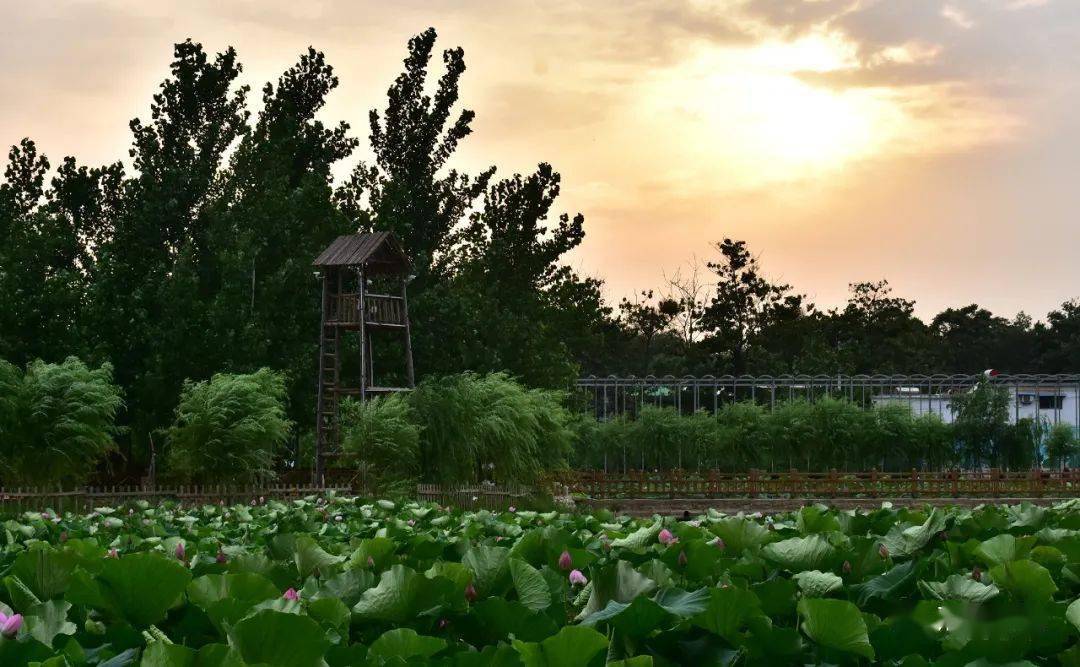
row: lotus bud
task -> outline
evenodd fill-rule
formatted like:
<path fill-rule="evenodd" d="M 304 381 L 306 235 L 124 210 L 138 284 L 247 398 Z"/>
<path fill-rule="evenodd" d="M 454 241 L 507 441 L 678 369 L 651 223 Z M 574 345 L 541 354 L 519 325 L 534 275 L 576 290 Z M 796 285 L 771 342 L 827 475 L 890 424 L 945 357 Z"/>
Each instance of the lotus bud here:
<path fill-rule="evenodd" d="M 514 506 L 510 506 L 507 510 L 511 513 L 515 513 L 516 511 L 516 507 Z"/>
<path fill-rule="evenodd" d="M 374 568 L 375 566 L 375 562 L 372 556 L 368 555 L 366 563 L 369 568 Z"/>
<path fill-rule="evenodd" d="M 658 537 L 659 542 L 662 544 L 668 545 L 674 542 L 675 538 L 671 532 L 667 528 L 660 530 Z"/>
<path fill-rule="evenodd" d="M 471 603 L 477 599 L 478 595 L 472 583 L 469 583 L 466 587 L 464 593 L 465 598 Z"/>
<path fill-rule="evenodd" d="M 23 618 L 21 614 L 14 614 L 8 617 L 0 612 L 0 634 L 9 638 L 14 637 L 22 626 L 23 622 Z"/>
<path fill-rule="evenodd" d="M 588 583 L 587 579 L 580 570 L 575 569 L 570 572 L 569 577 L 569 581 L 571 585 L 575 586 L 584 585 Z"/>
<path fill-rule="evenodd" d="M 410 518 L 407 522 L 407 526 L 408 525 L 411 527 L 415 525 L 415 520 Z"/>
<path fill-rule="evenodd" d="M 880 557 L 884 560 L 889 559 L 889 551 L 885 544 L 879 544 L 878 552 Z"/>
<path fill-rule="evenodd" d="M 175 555 L 177 559 L 182 561 L 186 561 L 186 552 L 184 543 L 182 542 L 177 542 L 175 549 Z"/>
<path fill-rule="evenodd" d="M 681 567 L 686 567 L 688 560 L 685 550 L 681 550 L 679 554 L 678 559 L 678 565 Z"/>
<path fill-rule="evenodd" d="M 88 634 L 97 635 L 104 635 L 106 631 L 106 627 L 103 622 L 91 619 L 87 619 L 84 624 L 84 628 Z"/>
<path fill-rule="evenodd" d="M 300 596 L 299 592 L 295 590 L 296 589 L 291 587 L 285 591 L 283 595 L 283 598 L 290 601 L 300 601 Z"/>
<path fill-rule="evenodd" d="M 718 537 L 717 538 L 714 543 L 714 545 L 718 550 L 722 551 L 726 550 L 726 544 L 722 538 Z"/>
<path fill-rule="evenodd" d="M 572 558 L 570 554 L 567 550 L 564 550 L 560 556 L 558 560 L 558 564 L 560 568 L 565 571 L 571 570 L 573 566 Z"/>
<path fill-rule="evenodd" d="M 850 574 L 852 570 L 852 566 L 849 560 L 845 560 L 842 566 L 842 570 L 845 575 Z"/>
<path fill-rule="evenodd" d="M 59 537 L 59 541 L 62 543 L 67 541 L 68 539 L 68 532 L 65 530 L 60 533 Z"/>
<path fill-rule="evenodd" d="M 119 558 L 118 550 L 114 547 L 109 550 L 109 551 L 106 557 L 108 558 L 117 559 Z"/>
<path fill-rule="evenodd" d="M 981 582 L 982 573 L 979 567 L 975 566 L 972 571 L 971 575 L 973 580 L 977 582 Z"/>
<path fill-rule="evenodd" d="M 223 551 L 220 546 L 216 556 L 216 562 L 219 564 L 225 564 L 227 561 L 227 556 Z"/>

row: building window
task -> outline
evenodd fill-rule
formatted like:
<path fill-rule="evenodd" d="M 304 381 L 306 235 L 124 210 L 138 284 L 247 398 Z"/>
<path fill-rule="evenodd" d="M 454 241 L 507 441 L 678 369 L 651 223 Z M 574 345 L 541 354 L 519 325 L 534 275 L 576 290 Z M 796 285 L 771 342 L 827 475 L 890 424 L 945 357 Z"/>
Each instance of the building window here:
<path fill-rule="evenodd" d="M 1039 395 L 1039 410 L 1059 410 L 1063 408 L 1064 396 L 1062 395 Z"/>

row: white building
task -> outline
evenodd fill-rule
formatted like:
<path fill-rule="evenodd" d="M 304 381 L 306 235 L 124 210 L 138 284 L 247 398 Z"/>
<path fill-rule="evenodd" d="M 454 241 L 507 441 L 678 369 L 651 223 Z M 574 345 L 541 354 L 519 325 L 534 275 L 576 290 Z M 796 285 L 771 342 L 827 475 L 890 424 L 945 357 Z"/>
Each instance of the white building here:
<path fill-rule="evenodd" d="M 1010 394 L 1009 420 L 1014 423 L 1020 419 L 1038 420 L 1051 424 L 1065 423 L 1080 428 L 1080 387 L 1069 384 L 1054 385 L 1024 384 L 1002 384 Z M 915 415 L 936 414 L 945 422 L 951 423 L 955 417 L 952 401 L 954 397 L 971 389 L 956 389 L 946 392 L 929 393 L 925 387 L 913 387 L 898 386 L 873 396 L 874 406 L 895 405 L 907 405 Z"/>

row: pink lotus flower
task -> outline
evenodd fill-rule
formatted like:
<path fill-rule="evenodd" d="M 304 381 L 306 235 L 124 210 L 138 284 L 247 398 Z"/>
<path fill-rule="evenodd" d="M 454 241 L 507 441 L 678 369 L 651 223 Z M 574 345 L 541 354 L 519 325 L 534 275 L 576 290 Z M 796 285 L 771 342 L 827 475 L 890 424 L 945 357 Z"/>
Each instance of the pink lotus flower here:
<path fill-rule="evenodd" d="M 477 599 L 478 595 L 472 583 L 469 583 L 466 587 L 464 591 L 464 596 L 469 602 L 473 602 Z"/>
<path fill-rule="evenodd" d="M 227 556 L 220 547 L 216 555 L 216 562 L 219 564 L 225 564 L 227 561 Z"/>
<path fill-rule="evenodd" d="M 117 559 L 119 558 L 118 550 L 115 547 L 110 549 L 106 557 L 108 558 Z"/>
<path fill-rule="evenodd" d="M 981 582 L 982 574 L 980 568 L 977 566 L 975 566 L 972 571 L 971 575 L 973 580 L 977 582 Z"/>
<path fill-rule="evenodd" d="M 182 561 L 186 561 L 186 552 L 184 543 L 182 542 L 177 542 L 175 549 L 175 555 L 177 559 Z"/>
<path fill-rule="evenodd" d="M 722 551 L 726 550 L 726 544 L 722 538 L 718 537 L 717 538 L 714 543 L 714 545 L 718 550 Z"/>
<path fill-rule="evenodd" d="M 678 565 L 681 567 L 686 567 L 688 560 L 685 550 L 681 550 L 679 554 L 678 561 Z"/>
<path fill-rule="evenodd" d="M 658 539 L 661 544 L 669 545 L 675 543 L 677 540 L 669 530 L 665 528 L 659 532 Z"/>
<path fill-rule="evenodd" d="M 565 571 L 568 571 L 572 569 L 573 565 L 571 556 L 567 550 L 564 550 L 560 556 L 558 560 L 558 564 L 561 569 Z"/>
<path fill-rule="evenodd" d="M 296 589 L 291 587 L 285 591 L 283 595 L 283 598 L 290 601 L 300 601 L 300 596 L 299 592 L 295 590 Z"/>
<path fill-rule="evenodd" d="M 852 570 L 852 566 L 849 561 L 845 560 L 842 566 L 842 570 L 844 574 L 850 574 Z"/>
<path fill-rule="evenodd" d="M 582 586 L 588 583 L 587 579 L 580 570 L 575 569 L 570 572 L 569 577 L 569 581 L 571 585 L 575 586 L 582 585 Z"/>
<path fill-rule="evenodd" d="M 878 552 L 880 557 L 884 560 L 889 558 L 889 551 L 887 547 L 883 543 L 879 545 Z"/>
<path fill-rule="evenodd" d="M 8 616 L 0 612 L 0 634 L 6 637 L 13 637 L 17 634 L 23 623 L 23 618 L 21 614 L 15 614 Z"/>
<path fill-rule="evenodd" d="M 514 506 L 510 506 L 507 510 L 511 513 L 515 513 L 516 511 L 516 507 Z"/>
<path fill-rule="evenodd" d="M 367 558 L 367 566 L 371 568 L 375 567 L 375 562 L 372 556 L 369 555 Z"/>

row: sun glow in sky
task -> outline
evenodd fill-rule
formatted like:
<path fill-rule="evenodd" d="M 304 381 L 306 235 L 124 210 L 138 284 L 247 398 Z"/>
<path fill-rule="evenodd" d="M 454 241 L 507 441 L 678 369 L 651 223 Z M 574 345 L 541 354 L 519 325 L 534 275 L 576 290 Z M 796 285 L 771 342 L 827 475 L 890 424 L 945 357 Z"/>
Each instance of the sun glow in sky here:
<path fill-rule="evenodd" d="M 605 279 L 610 299 L 655 286 L 693 256 L 708 259 L 710 242 L 726 237 L 746 239 L 771 275 L 800 288 L 825 307 L 844 302 L 848 282 L 888 278 L 900 294 L 917 299 L 921 314 L 976 302 L 1008 316 L 1022 309 L 1037 317 L 1080 292 L 1080 225 L 1075 224 L 1076 186 L 1080 176 L 1080 33 L 1080 2 L 1069 0 L 668 0 L 431 3 L 322 0 L 317 3 L 186 0 L 58 0 L 44 4 L 0 0 L 0 144 L 32 136 L 56 165 L 68 154 L 91 166 L 127 158 L 130 118 L 147 116 L 150 99 L 167 70 L 172 43 L 189 36 L 215 52 L 235 45 L 252 91 L 281 74 L 309 44 L 324 51 L 340 78 L 322 119 L 350 122 L 355 136 L 365 140 L 368 109 L 385 106 L 385 90 L 399 70 L 409 36 L 434 25 L 442 47 L 463 46 L 467 58 L 461 102 L 477 113 L 473 134 L 463 142 L 454 166 L 474 173 L 494 163 L 503 177 L 549 162 L 564 175 L 558 210 L 585 214 L 587 239 L 570 259 L 576 270 Z M 368 155 L 363 147 L 337 174 Z M 1037 261 L 1038 273 L 1016 269 Z"/>

